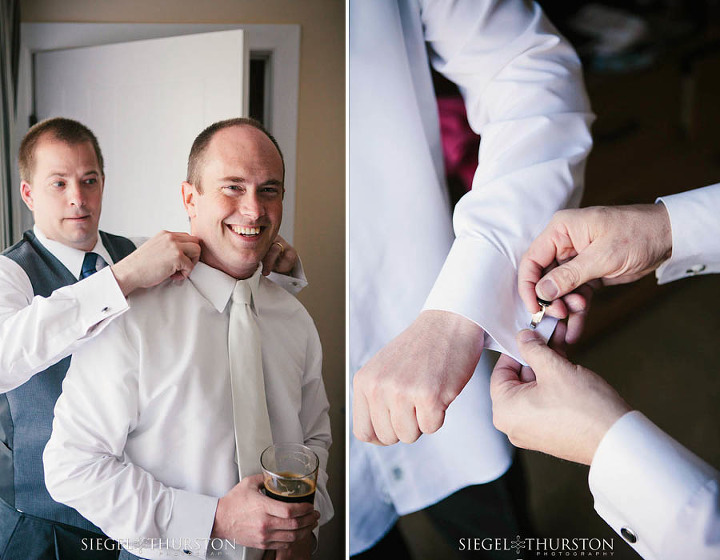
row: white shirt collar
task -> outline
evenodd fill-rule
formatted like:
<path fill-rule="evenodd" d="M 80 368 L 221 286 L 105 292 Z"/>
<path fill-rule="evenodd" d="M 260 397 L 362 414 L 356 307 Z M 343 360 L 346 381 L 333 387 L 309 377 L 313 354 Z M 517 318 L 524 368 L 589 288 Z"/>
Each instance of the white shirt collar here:
<path fill-rule="evenodd" d="M 198 262 L 192 271 L 188 279 L 201 294 L 207 300 L 215 307 L 218 312 L 222 313 L 226 307 L 231 297 L 236 284 L 238 280 L 222 271 L 209 266 L 202 262 Z M 253 294 L 253 302 L 258 288 L 262 271 L 262 263 L 259 263 L 258 268 L 252 276 L 244 280 L 249 283 Z M 253 312 L 256 308 L 253 304 Z"/>
<path fill-rule="evenodd" d="M 70 247 L 59 242 L 49 239 L 35 224 L 32 229 L 38 241 L 69 270 L 75 278 L 79 278 L 81 273 L 83 260 L 86 252 Z M 108 265 L 115 264 L 104 245 L 98 232 L 97 241 L 92 250 L 103 258 Z"/>

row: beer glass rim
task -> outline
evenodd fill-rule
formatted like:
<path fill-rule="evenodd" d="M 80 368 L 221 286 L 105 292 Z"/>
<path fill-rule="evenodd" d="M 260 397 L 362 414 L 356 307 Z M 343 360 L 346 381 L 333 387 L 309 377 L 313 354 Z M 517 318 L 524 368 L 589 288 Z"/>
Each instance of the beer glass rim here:
<path fill-rule="evenodd" d="M 315 452 L 312 449 L 305 445 L 293 442 L 285 442 L 281 443 L 275 443 L 269 446 L 261 453 L 260 460 L 261 466 L 263 470 L 274 477 L 281 479 L 287 479 L 310 476 L 317 472 L 319 469 L 319 458 Z M 271 450 L 275 450 L 279 448 L 294 448 L 298 451 L 303 451 L 311 457 L 313 464 L 313 468 L 306 473 L 299 474 L 295 477 L 288 477 L 277 473 L 272 469 L 268 468 L 266 464 L 266 454 Z"/>

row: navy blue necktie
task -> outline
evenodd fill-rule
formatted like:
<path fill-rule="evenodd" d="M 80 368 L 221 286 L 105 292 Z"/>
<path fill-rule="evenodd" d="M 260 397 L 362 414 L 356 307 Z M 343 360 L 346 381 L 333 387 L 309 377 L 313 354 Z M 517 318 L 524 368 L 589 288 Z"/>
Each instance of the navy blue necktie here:
<path fill-rule="evenodd" d="M 93 274 L 97 271 L 97 260 L 99 255 L 93 252 L 89 252 L 85 254 L 84 259 L 82 265 L 80 277 L 81 280 Z"/>

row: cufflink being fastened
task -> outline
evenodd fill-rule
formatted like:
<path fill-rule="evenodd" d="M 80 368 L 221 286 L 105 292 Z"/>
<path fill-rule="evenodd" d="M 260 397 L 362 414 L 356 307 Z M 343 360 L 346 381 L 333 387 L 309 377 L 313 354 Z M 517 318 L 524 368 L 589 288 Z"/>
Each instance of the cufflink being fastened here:
<path fill-rule="evenodd" d="M 537 298 L 537 302 L 541 308 L 538 312 L 534 313 L 531 317 L 530 328 L 534 330 L 539 324 L 542 320 L 545 314 L 546 310 L 553 302 Z"/>

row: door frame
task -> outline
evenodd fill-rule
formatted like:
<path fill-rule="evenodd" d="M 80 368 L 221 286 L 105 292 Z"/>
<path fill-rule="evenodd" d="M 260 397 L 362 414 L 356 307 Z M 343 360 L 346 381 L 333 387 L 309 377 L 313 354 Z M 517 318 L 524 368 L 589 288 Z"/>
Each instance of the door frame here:
<path fill-rule="evenodd" d="M 135 24 L 109 23 L 22 23 L 21 34 L 15 152 L 19 149 L 19 143 L 29 128 L 30 119 L 33 114 L 33 55 L 40 51 L 93 46 L 122 42 L 237 29 L 245 29 L 248 49 L 251 55 L 259 53 L 269 56 L 270 62 L 268 127 L 282 148 L 286 169 L 282 234 L 293 243 L 295 207 L 300 47 L 300 26 L 296 24 Z M 32 226 L 32 216 L 20 198 L 18 169 L 13 165 L 13 184 L 19 187 L 12 191 L 13 215 L 21 217 L 14 222 L 13 239 L 20 239 L 22 232 Z"/>

